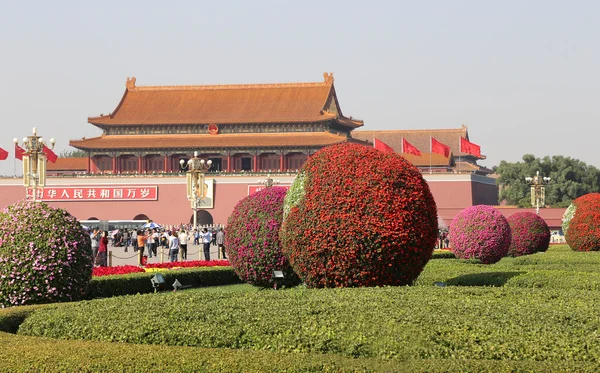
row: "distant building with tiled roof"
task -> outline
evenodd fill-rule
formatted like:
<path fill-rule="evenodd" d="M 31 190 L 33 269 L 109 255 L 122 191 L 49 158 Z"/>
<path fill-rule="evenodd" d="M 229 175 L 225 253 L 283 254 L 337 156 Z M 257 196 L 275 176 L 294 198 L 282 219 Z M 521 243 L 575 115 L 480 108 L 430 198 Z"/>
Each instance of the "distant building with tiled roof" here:
<path fill-rule="evenodd" d="M 55 163 L 48 162 L 46 166 L 47 176 L 59 176 L 70 175 L 85 174 L 87 169 L 87 158 L 83 157 L 58 157 Z"/>
<path fill-rule="evenodd" d="M 468 129 L 464 124 L 461 128 L 449 129 L 400 130 L 361 130 L 353 131 L 351 136 L 356 139 L 371 142 L 376 138 L 389 146 L 397 153 L 401 154 L 424 172 L 430 169 L 436 172 L 476 172 L 482 174 L 490 174 L 492 171 L 484 167 L 477 165 L 477 160 L 481 159 L 485 159 L 485 156 L 478 157 L 471 154 L 460 151 L 460 139 L 469 140 Z M 450 147 L 450 157 L 431 152 L 430 146 L 432 137 L 436 140 Z M 421 155 L 417 156 L 403 153 L 402 144 L 404 138 L 412 145 L 421 151 Z"/>
<path fill-rule="evenodd" d="M 323 82 L 308 83 L 190 86 L 135 86 L 136 78 L 127 78 L 125 93 L 113 113 L 88 118 L 88 122 L 102 129 L 104 133 L 99 137 L 69 141 L 70 145 L 89 153 L 88 172 L 114 173 L 179 172 L 179 161 L 190 157 L 197 150 L 200 157 L 212 160 L 213 171 L 257 171 L 264 170 L 283 171 L 299 169 L 308 156 L 325 146 L 345 142 L 358 142 L 349 135 L 353 129 L 363 126 L 363 122 L 343 115 L 334 86 L 332 73 L 325 73 Z"/>

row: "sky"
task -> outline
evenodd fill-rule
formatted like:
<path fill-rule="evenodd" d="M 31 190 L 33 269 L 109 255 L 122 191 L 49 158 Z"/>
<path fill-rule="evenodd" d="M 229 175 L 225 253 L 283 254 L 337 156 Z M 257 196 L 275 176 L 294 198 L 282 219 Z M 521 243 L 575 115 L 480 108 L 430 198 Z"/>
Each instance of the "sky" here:
<path fill-rule="evenodd" d="M 324 72 L 333 72 L 340 106 L 345 115 L 364 120 L 364 130 L 458 128 L 464 123 L 468 127 L 470 140 L 479 145 L 486 158 L 478 163 L 491 168 L 502 161 L 517 162 L 527 153 L 537 157 L 564 155 L 600 168 L 598 153 L 600 109 L 600 1 L 463 1 L 459 0 L 387 1 L 109 1 L 56 1 L 0 2 L 0 38 L 2 49 L 0 61 L 0 147 L 11 152 L 8 159 L 0 162 L 0 175 L 20 174 L 21 161 L 14 161 L 13 139 L 30 135 L 34 126 L 44 139 L 56 138 L 56 153 L 73 149 L 68 140 L 101 135 L 101 130 L 86 122 L 88 117 L 113 112 L 122 97 L 127 77 L 137 77 L 136 85 L 187 85 L 322 82 Z"/>

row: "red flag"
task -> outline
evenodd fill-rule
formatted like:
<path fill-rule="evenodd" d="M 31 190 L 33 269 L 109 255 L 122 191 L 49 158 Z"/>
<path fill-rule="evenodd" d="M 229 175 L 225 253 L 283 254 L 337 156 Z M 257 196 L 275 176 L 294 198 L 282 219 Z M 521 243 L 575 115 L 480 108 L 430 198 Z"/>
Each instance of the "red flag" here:
<path fill-rule="evenodd" d="M 480 146 L 470 142 L 462 137 L 460 139 L 460 143 L 461 147 L 460 151 L 473 155 L 477 157 L 481 157 L 480 148 Z"/>
<path fill-rule="evenodd" d="M 431 137 L 431 152 L 441 154 L 444 155 L 447 159 L 450 155 L 450 147 L 436 140 L 435 138 Z"/>
<path fill-rule="evenodd" d="M 52 162 L 53 163 L 55 163 L 58 158 L 58 156 L 50 149 L 45 145 L 43 147 L 43 151 L 46 155 L 48 160 Z"/>
<path fill-rule="evenodd" d="M 420 150 L 411 144 L 404 138 L 402 140 L 402 145 L 403 153 L 412 154 L 417 156 L 421 156 L 421 154 Z"/>
<path fill-rule="evenodd" d="M 5 150 L 1 148 L 0 149 L 0 160 L 4 160 L 7 159 L 9 153 Z"/>
<path fill-rule="evenodd" d="M 395 151 L 390 146 L 379 140 L 378 139 L 374 138 L 374 148 L 385 152 L 390 152 L 395 153 Z"/>
<path fill-rule="evenodd" d="M 26 151 L 17 144 L 15 144 L 15 158 L 16 158 L 20 160 L 24 159 L 22 158 L 25 152 Z"/>

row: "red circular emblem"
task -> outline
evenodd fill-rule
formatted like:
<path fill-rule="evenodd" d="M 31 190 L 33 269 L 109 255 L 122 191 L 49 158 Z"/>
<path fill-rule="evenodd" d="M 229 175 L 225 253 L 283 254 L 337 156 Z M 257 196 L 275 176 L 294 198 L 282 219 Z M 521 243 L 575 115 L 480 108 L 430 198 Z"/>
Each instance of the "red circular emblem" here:
<path fill-rule="evenodd" d="M 214 124 L 209 124 L 208 129 L 209 134 L 214 135 L 218 134 L 218 130 L 219 130 L 217 125 L 213 123 Z"/>

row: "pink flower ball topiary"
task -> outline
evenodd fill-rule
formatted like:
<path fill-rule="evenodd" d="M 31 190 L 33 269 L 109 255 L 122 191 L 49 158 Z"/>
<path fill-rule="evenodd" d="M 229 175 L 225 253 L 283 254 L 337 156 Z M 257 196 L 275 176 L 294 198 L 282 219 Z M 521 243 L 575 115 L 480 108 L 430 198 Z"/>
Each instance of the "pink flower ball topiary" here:
<path fill-rule="evenodd" d="M 451 250 L 457 258 L 464 259 L 478 259 L 485 264 L 491 264 L 498 261 L 507 254 L 511 241 L 511 230 L 506 218 L 497 210 L 494 207 L 486 205 L 474 205 L 463 210 L 454 218 L 449 230 L 449 235 Z"/>
<path fill-rule="evenodd" d="M 66 211 L 42 202 L 28 202 L 22 201 L 7 207 L 0 215 L 0 306 L 12 306 L 28 304 L 79 300 L 85 298 L 89 282 L 92 276 L 93 260 L 90 237 L 77 220 Z"/>
<path fill-rule="evenodd" d="M 288 260 L 282 253 L 279 232 L 283 217 L 283 203 L 286 193 L 286 189 L 281 187 L 269 187 L 261 190 L 246 197 L 236 205 L 228 221 L 224 244 L 231 265 L 240 279 L 256 286 L 271 287 L 276 283 L 273 278 L 273 270 L 282 271 L 284 275 L 283 285 L 293 285 L 299 283 L 299 279 L 290 266 Z"/>
<path fill-rule="evenodd" d="M 506 219 L 511 227 L 511 243 L 508 254 L 513 257 L 532 254 L 538 252 L 543 252 L 548 249 L 550 240 L 550 230 L 543 218 L 536 214 L 531 212 L 521 212 L 512 215 Z"/>

